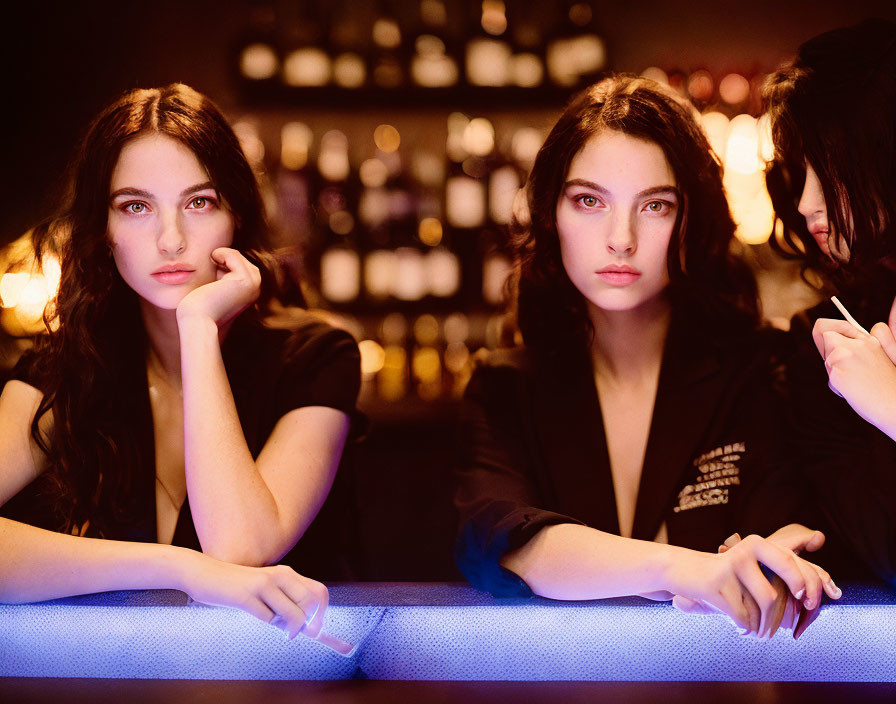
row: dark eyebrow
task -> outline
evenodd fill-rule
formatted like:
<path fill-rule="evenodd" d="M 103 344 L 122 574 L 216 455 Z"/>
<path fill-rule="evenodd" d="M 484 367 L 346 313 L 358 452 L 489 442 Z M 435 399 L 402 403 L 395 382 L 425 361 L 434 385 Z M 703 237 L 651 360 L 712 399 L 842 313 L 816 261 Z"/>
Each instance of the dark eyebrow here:
<path fill-rule="evenodd" d="M 679 194 L 678 190 L 673 186 L 665 185 L 663 186 L 657 186 L 646 189 L 638 193 L 636 197 L 644 197 L 653 195 L 664 194 L 674 195 L 678 198 Z"/>
<path fill-rule="evenodd" d="M 117 190 L 110 194 L 110 201 L 121 196 L 134 196 L 150 199 L 154 196 L 150 192 L 140 189 L 127 187 Z M 189 187 L 185 189 L 180 193 L 180 197 L 182 198 L 192 193 L 208 189 L 216 190 L 212 181 L 207 181 Z"/>
<path fill-rule="evenodd" d="M 135 196 L 145 198 L 151 198 L 152 194 L 144 190 L 127 187 L 117 190 L 110 194 L 110 201 L 111 201 L 120 196 Z"/>
<path fill-rule="evenodd" d="M 187 188 L 182 191 L 180 195 L 182 197 L 198 191 L 209 189 L 215 190 L 217 192 L 211 180 L 203 182 Z"/>
<path fill-rule="evenodd" d="M 597 192 L 603 195 L 610 195 L 610 192 L 605 188 L 591 181 L 583 179 L 573 179 L 564 183 L 563 190 L 564 191 L 571 187 L 576 186 L 583 187 Z M 676 187 L 669 185 L 663 185 L 661 186 L 656 186 L 645 189 L 636 194 L 637 198 L 660 194 L 670 194 L 678 197 L 679 193 Z"/>
<path fill-rule="evenodd" d="M 583 179 L 572 179 L 565 182 L 562 190 L 565 191 L 569 188 L 575 186 L 583 187 L 595 191 L 604 195 L 609 195 L 609 191 L 603 187 L 593 182 Z"/>

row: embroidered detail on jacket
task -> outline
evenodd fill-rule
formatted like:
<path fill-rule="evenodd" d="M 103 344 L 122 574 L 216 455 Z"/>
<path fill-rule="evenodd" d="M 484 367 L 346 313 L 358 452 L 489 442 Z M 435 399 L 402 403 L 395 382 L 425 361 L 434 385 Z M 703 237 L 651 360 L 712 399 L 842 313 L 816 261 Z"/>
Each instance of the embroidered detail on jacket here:
<path fill-rule="evenodd" d="M 687 485 L 678 493 L 678 505 L 672 509 L 676 513 L 702 507 L 729 503 L 729 487 L 740 483 L 738 462 L 746 451 L 745 443 L 739 442 L 721 446 L 696 458 L 693 463 L 697 470 L 697 475 L 695 483 Z"/>

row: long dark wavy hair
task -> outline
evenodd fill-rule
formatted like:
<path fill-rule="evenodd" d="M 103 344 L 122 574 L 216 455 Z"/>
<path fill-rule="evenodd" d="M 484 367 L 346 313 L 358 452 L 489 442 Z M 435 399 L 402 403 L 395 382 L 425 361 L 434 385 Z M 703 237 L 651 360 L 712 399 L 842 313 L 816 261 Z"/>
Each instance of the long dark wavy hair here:
<path fill-rule="evenodd" d="M 123 281 L 113 259 L 106 231 L 111 176 L 125 143 L 149 132 L 168 136 L 187 146 L 201 162 L 234 221 L 233 245 L 262 270 L 262 290 L 257 304 L 243 316 L 260 312 L 279 288 L 277 266 L 265 247 L 267 227 L 256 177 L 226 119 L 210 99 L 183 84 L 128 92 L 107 108 L 90 124 L 70 169 L 69 189 L 59 214 L 33 229 L 33 244 L 39 262 L 48 251 L 60 256 L 61 278 L 57 298 L 44 314 L 48 332 L 36 345 L 35 383 L 44 394 L 30 430 L 34 439 L 48 456 L 47 478 L 61 530 L 102 537 L 114 533 L 113 527 L 136 513 L 141 461 L 133 408 L 141 382 L 145 386 L 146 339 L 136 293 Z M 39 427 L 41 418 L 52 411 L 52 432 L 47 438 Z"/>
<path fill-rule="evenodd" d="M 856 25 L 823 33 L 801 44 L 796 57 L 770 76 L 764 89 L 764 105 L 770 117 L 776 160 L 767 177 L 777 214 L 787 227 L 779 247 L 804 261 L 805 265 L 820 272 L 836 288 L 849 288 L 884 279 L 896 286 L 896 151 L 896 24 L 880 19 L 869 19 Z M 834 267 L 807 230 L 805 221 L 795 209 L 805 180 L 805 162 L 811 165 L 821 183 L 830 224 L 837 239 L 849 247 L 849 260 Z M 890 301 L 896 290 L 889 290 Z"/>
<path fill-rule="evenodd" d="M 592 136 L 610 129 L 657 144 L 663 151 L 675 175 L 681 202 L 667 254 L 671 301 L 674 307 L 688 307 L 704 317 L 732 324 L 735 317 L 753 325 L 759 320 L 755 281 L 747 266 L 732 256 L 729 250 L 735 229 L 722 184 L 722 169 L 691 109 L 662 85 L 645 78 L 620 75 L 602 80 L 576 96 L 554 126 L 537 155 L 527 183 L 527 212 L 516 215 L 511 226 L 512 249 L 517 263 L 517 322 L 527 348 L 548 359 L 568 352 L 579 353 L 591 344 L 594 332 L 583 297 L 569 279 L 562 262 L 556 222 L 557 203 L 572 159 Z"/>

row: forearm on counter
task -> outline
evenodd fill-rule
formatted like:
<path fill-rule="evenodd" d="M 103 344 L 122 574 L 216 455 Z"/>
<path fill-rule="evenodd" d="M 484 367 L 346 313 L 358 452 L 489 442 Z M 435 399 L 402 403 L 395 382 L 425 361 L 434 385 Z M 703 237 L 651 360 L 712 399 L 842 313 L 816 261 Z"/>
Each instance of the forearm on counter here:
<path fill-rule="evenodd" d="M 40 601 L 79 594 L 132 589 L 174 589 L 187 590 L 190 572 L 202 558 L 200 554 L 184 548 L 152 543 L 139 543 L 79 537 L 49 531 L 6 519 L 0 518 L 0 603 L 19 603 Z"/>
<path fill-rule="evenodd" d="M 499 564 L 522 578 L 536 595 L 559 600 L 578 600 L 606 598 L 666 591 L 675 593 L 670 567 L 674 561 L 682 558 L 692 551 L 679 547 L 622 537 L 577 524 L 559 524 L 544 527 L 525 545 L 504 555 Z"/>

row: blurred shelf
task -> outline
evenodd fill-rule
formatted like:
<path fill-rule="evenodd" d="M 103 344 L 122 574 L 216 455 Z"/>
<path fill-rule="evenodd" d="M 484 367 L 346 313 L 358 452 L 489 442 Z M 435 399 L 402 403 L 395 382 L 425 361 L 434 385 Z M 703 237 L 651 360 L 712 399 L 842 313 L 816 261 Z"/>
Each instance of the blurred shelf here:
<path fill-rule="evenodd" d="M 411 111 L 432 110 L 436 111 L 455 110 L 495 110 L 529 108 L 562 108 L 580 88 L 571 89 L 548 85 L 532 88 L 513 86 L 494 87 L 480 86 L 459 86 L 444 88 L 426 88 L 415 86 L 396 88 L 369 87 L 350 89 L 333 86 L 311 87 L 289 87 L 276 80 L 250 81 L 243 79 L 238 83 L 241 102 L 247 107 L 320 107 L 343 110 L 355 110 L 369 108 L 403 109 Z"/>

